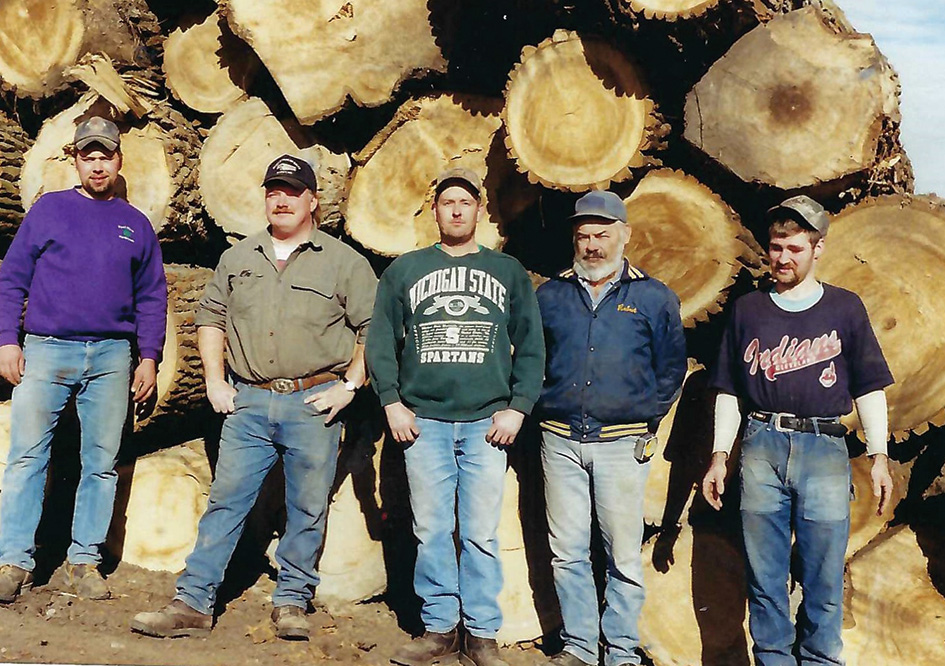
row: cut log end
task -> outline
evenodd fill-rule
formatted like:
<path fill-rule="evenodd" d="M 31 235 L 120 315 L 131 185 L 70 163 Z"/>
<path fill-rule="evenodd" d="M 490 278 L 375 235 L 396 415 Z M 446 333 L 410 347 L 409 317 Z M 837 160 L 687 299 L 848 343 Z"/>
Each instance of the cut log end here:
<path fill-rule="evenodd" d="M 657 19 L 671 21 L 696 17 L 704 14 L 720 4 L 721 0 L 617 0 L 618 7 L 624 12 L 632 15 L 643 16 L 648 19 Z"/>
<path fill-rule="evenodd" d="M 336 154 L 319 145 L 306 141 L 307 145 L 298 145 L 261 99 L 252 98 L 235 106 L 224 114 L 209 133 L 200 154 L 199 188 L 207 211 L 225 232 L 239 236 L 248 236 L 266 228 L 263 190 L 261 185 L 268 163 L 284 153 L 292 154 L 305 159 L 315 166 L 318 188 L 320 226 L 334 226 L 340 223 L 340 205 L 350 164 L 347 154 Z M 304 128 L 288 123 L 293 130 L 293 136 L 305 138 Z"/>
<path fill-rule="evenodd" d="M 495 155 L 496 133 L 500 128 L 499 102 L 493 99 L 454 95 L 444 95 L 407 102 L 395 117 L 356 158 L 360 165 L 351 174 L 344 211 L 347 228 L 352 237 L 370 250 L 386 256 L 396 256 L 408 251 L 433 244 L 439 237 L 432 209 L 436 177 L 444 170 L 454 166 L 465 166 L 483 177 L 483 202 L 485 210 L 477 226 L 476 240 L 488 248 L 499 247 L 503 196 L 513 198 L 521 193 L 521 187 L 503 188 L 516 182 L 510 179 L 504 155 Z"/>
<path fill-rule="evenodd" d="M 247 98 L 246 91 L 258 68 L 258 60 L 246 44 L 233 35 L 218 11 L 201 20 L 195 17 L 185 19 L 178 28 L 171 33 L 165 43 L 164 68 L 168 88 L 175 97 L 192 109 L 204 113 L 221 113 Z"/>
<path fill-rule="evenodd" d="M 714 193 L 695 179 L 679 171 L 666 169 L 648 173 L 625 201 L 632 234 L 625 253 L 629 260 L 669 286 L 680 298 L 682 319 L 689 328 L 699 321 L 706 321 L 710 313 L 717 312 L 737 274 L 745 268 L 760 264 L 759 247 L 749 240 L 750 235 L 742 226 L 736 213 Z M 693 262 L 694 256 L 711 257 L 708 261 Z"/>
<path fill-rule="evenodd" d="M 869 171 L 883 157 L 877 153 L 887 119 L 898 120 L 898 83 L 894 72 L 868 35 L 834 30 L 817 9 L 810 7 L 777 17 L 742 37 L 725 56 L 715 63 L 687 97 L 685 109 L 685 138 L 745 181 L 765 183 L 785 190 L 830 181 L 850 174 Z"/>
<path fill-rule="evenodd" d="M 505 94 L 506 100 L 503 117 L 507 130 L 506 145 L 519 170 L 528 175 L 530 181 L 563 190 L 580 191 L 605 187 L 611 182 L 619 182 L 631 177 L 630 168 L 650 163 L 643 151 L 647 150 L 660 123 L 653 102 L 645 93 L 643 84 L 635 68 L 621 52 L 605 42 L 580 36 L 576 33 L 560 30 L 535 48 L 524 50 L 521 61 L 510 74 Z"/>
<path fill-rule="evenodd" d="M 342 3 L 319 0 L 271 0 L 263 4 L 253 0 L 225 0 L 225 11 L 233 32 L 252 46 L 276 81 L 298 120 L 306 126 L 340 109 L 349 95 L 356 104 L 375 107 L 387 101 L 403 80 L 425 71 L 445 72 L 447 64 L 435 41 L 430 24 L 427 0 L 404 0 L 397 2 L 379 2 L 375 0 L 352 0 Z"/>
<path fill-rule="evenodd" d="M 889 408 L 890 431 L 898 434 L 927 428 L 927 423 L 939 419 L 945 399 L 945 355 L 941 335 L 945 314 L 938 287 L 945 277 L 945 202 L 929 197 L 888 196 L 864 201 L 843 210 L 832 221 L 825 251 L 818 269 L 818 278 L 855 292 L 860 296 L 870 316 L 872 326 L 896 381 L 886 392 Z"/>

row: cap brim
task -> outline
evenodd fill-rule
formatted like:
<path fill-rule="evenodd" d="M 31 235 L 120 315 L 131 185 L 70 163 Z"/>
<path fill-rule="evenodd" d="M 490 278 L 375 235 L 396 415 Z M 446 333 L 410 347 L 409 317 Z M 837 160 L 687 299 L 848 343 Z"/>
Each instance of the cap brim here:
<path fill-rule="evenodd" d="M 116 150 L 120 144 L 119 142 L 107 137 L 97 136 L 91 136 L 89 137 L 85 137 L 75 142 L 75 147 L 79 150 L 83 150 L 90 145 L 97 143 L 110 151 Z"/>
<path fill-rule="evenodd" d="M 614 222 L 619 222 L 626 223 L 626 221 L 621 218 L 605 213 L 582 212 L 571 215 L 568 219 L 572 221 L 576 221 L 583 218 L 593 218 L 602 219 Z"/>
<path fill-rule="evenodd" d="M 287 176 L 275 175 L 277 176 L 272 176 L 263 181 L 262 186 L 265 187 L 273 183 L 279 182 L 284 183 L 305 189 L 313 190 L 310 184 L 306 183 L 300 179 L 291 176 Z"/>
<path fill-rule="evenodd" d="M 766 221 L 771 222 L 777 213 L 781 213 L 787 216 L 791 219 L 809 229 L 824 234 L 826 234 L 816 227 L 799 211 L 789 206 L 777 205 L 767 210 L 766 215 Z"/>
<path fill-rule="evenodd" d="M 438 195 L 447 188 L 453 186 L 460 186 L 475 194 L 478 198 L 481 194 L 480 188 L 470 181 L 461 177 L 451 177 L 437 184 L 434 192 Z"/>

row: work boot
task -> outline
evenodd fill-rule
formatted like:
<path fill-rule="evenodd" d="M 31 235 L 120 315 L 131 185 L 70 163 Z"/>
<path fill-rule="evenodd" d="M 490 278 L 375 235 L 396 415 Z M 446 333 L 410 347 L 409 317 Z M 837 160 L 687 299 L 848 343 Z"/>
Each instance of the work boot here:
<path fill-rule="evenodd" d="M 459 634 L 456 628 L 446 633 L 439 633 L 427 631 L 419 638 L 415 639 L 403 647 L 391 658 L 391 662 L 405 666 L 431 666 L 435 664 L 456 664 L 456 658 L 459 653 Z"/>
<path fill-rule="evenodd" d="M 545 664 L 545 666 L 590 666 L 576 656 L 566 651 L 561 651 L 549 659 Z"/>
<path fill-rule="evenodd" d="M 103 600 L 110 598 L 110 592 L 106 583 L 96 565 L 90 564 L 80 564 L 76 565 L 68 563 L 66 567 L 66 582 L 69 588 L 80 598 L 94 600 Z"/>
<path fill-rule="evenodd" d="M 132 631 L 160 638 L 189 636 L 194 637 L 206 637 L 210 632 L 212 625 L 212 616 L 198 611 L 190 607 L 181 600 L 175 599 L 161 610 L 156 612 L 143 612 L 136 615 L 131 622 Z"/>
<path fill-rule="evenodd" d="M 276 637 L 288 640 L 308 640 L 310 631 L 308 623 L 305 617 L 304 610 L 300 607 L 291 605 L 275 606 L 272 611 L 271 618 L 275 626 Z"/>
<path fill-rule="evenodd" d="M 32 587 L 33 579 L 33 573 L 12 564 L 0 565 L 0 603 L 11 603 L 22 593 L 27 591 Z"/>
<path fill-rule="evenodd" d="M 480 638 L 467 633 L 465 639 L 465 643 L 460 657 L 460 661 L 463 666 L 509 666 L 509 664 L 500 657 L 496 640 L 492 639 Z"/>

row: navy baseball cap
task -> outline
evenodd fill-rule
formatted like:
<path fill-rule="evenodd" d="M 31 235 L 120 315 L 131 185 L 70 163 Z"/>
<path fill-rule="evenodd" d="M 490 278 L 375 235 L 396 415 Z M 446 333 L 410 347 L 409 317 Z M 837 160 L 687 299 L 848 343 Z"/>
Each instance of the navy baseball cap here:
<path fill-rule="evenodd" d="M 589 192 L 575 202 L 575 212 L 570 218 L 573 222 L 588 217 L 594 217 L 617 222 L 627 223 L 627 213 L 623 200 L 613 192 L 596 190 Z"/>
<path fill-rule="evenodd" d="M 262 185 L 266 186 L 274 182 L 282 182 L 316 192 L 317 187 L 315 174 L 311 165 L 305 160 L 288 154 L 284 154 L 273 161 L 268 167 Z"/>

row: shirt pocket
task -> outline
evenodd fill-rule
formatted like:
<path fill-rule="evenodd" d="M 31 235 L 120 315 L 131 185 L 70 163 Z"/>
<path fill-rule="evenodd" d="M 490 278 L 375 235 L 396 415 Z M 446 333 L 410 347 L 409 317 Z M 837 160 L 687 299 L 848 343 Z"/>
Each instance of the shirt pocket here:
<path fill-rule="evenodd" d="M 245 316 L 251 314 L 264 303 L 264 276 L 259 272 L 247 269 L 228 277 L 230 292 L 229 307 L 235 317 Z"/>
<path fill-rule="evenodd" d="M 305 275 L 293 277 L 290 283 L 287 304 L 287 316 L 294 322 L 303 324 L 310 328 L 323 329 L 340 319 L 344 317 L 344 309 L 339 301 L 335 297 L 335 289 L 336 283 L 335 276 L 331 274 Z"/>

